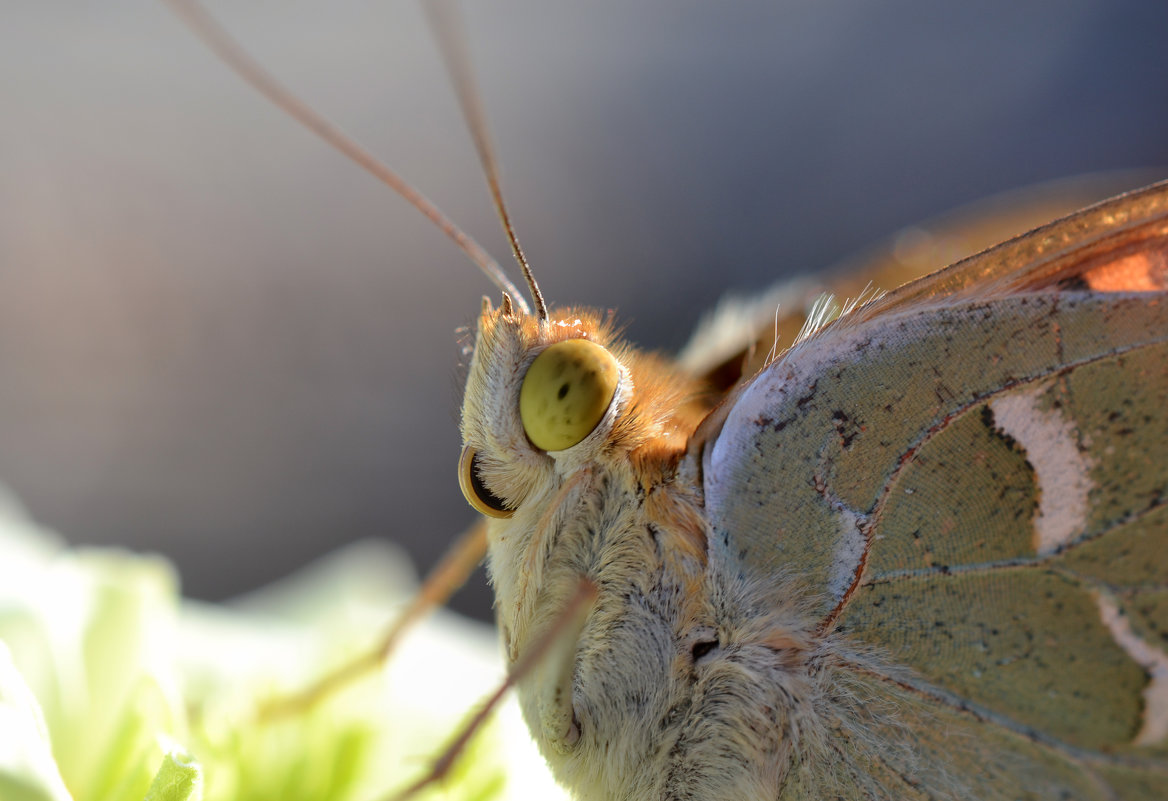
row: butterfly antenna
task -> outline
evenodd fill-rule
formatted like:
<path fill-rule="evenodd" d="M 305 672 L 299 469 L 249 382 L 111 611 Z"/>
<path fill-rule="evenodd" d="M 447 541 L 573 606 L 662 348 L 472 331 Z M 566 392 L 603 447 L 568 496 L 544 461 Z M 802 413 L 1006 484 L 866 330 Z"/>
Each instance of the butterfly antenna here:
<path fill-rule="evenodd" d="M 424 3 L 430 23 L 447 67 L 465 120 L 475 144 L 494 204 L 515 257 L 530 291 L 540 321 L 548 320 L 547 307 L 516 234 L 502 194 L 499 165 L 490 139 L 486 118 L 475 81 L 461 19 L 452 0 L 434 0 Z"/>
<path fill-rule="evenodd" d="M 228 66 L 269 100 L 311 131 L 394 190 L 432 222 L 465 253 L 493 284 L 505 293 L 513 295 L 525 312 L 526 305 L 518 291 L 499 265 L 478 243 L 460 229 L 427 198 L 357 142 L 298 98 L 261 65 L 249 56 L 245 50 L 207 10 L 194 0 L 163 0 L 199 39 Z"/>

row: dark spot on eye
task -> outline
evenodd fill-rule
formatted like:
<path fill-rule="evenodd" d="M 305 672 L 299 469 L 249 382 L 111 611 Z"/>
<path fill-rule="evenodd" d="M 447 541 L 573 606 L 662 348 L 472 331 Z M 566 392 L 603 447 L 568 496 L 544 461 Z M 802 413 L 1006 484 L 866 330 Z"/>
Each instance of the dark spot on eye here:
<path fill-rule="evenodd" d="M 718 647 L 718 641 L 700 641 L 695 643 L 692 648 L 692 658 L 695 663 Z"/>
<path fill-rule="evenodd" d="M 559 400 L 563 400 L 569 392 L 570 387 L 569 383 L 565 383 L 560 386 L 558 391 L 557 396 Z"/>

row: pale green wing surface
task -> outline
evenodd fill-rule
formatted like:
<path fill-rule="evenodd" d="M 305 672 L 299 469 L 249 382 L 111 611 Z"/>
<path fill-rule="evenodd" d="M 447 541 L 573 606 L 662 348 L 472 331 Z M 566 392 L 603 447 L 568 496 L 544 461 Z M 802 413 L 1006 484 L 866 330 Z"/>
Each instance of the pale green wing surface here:
<path fill-rule="evenodd" d="M 1052 799 L 1085 799 L 1109 801 L 1115 797 L 1111 790 L 1118 787 L 1122 798 L 1159 798 L 1156 793 L 1133 794 L 1128 784 L 1148 780 L 1147 773 L 1114 767 L 1104 780 L 1101 771 L 1086 767 L 1043 744 L 1021 738 L 1007 728 L 986 724 L 959 709 L 936 703 L 911 691 L 869 675 L 854 674 L 837 677 L 836 691 L 854 695 L 856 702 L 848 719 L 835 721 L 828 753 L 796 762 L 780 797 L 784 801 L 804 801 L 808 799 L 894 799 L 898 801 L 920 801 L 942 799 L 975 799 L 979 801 L 1048 801 Z"/>
<path fill-rule="evenodd" d="M 790 577 L 818 597 L 821 631 L 835 631 L 856 649 L 852 676 L 876 697 L 899 702 L 895 723 L 880 718 L 845 743 L 882 742 L 869 771 L 852 778 L 805 766 L 789 792 L 865 796 L 870 775 L 883 774 L 909 798 L 947 792 L 962 797 L 1168 798 L 1168 270 L 1161 209 L 1117 237 L 1096 208 L 1082 226 L 1078 261 L 1071 222 L 1008 244 L 1017 251 L 1049 249 L 1047 262 L 1007 274 L 977 262 L 998 257 L 993 251 L 953 270 L 934 296 L 911 284 L 886 302 L 809 340 L 770 366 L 735 396 L 703 457 L 706 504 L 714 538 L 757 574 Z M 971 292 L 961 270 L 996 283 L 985 299 Z M 1164 198 L 1162 187 L 1143 197 L 1152 208 Z"/>

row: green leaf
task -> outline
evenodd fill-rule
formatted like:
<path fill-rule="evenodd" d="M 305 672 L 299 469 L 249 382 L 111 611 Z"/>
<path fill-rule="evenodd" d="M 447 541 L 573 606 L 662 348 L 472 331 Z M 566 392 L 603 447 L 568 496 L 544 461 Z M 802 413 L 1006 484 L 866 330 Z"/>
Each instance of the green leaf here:
<path fill-rule="evenodd" d="M 201 801 L 203 797 L 203 778 L 201 765 L 188 754 L 180 750 L 172 750 L 167 753 L 146 794 L 144 801 Z"/>

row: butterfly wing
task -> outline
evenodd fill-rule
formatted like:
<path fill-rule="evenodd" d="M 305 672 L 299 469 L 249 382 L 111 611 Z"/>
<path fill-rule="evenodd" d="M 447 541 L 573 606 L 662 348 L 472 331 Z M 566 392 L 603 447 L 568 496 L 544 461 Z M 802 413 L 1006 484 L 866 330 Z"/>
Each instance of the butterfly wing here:
<path fill-rule="evenodd" d="M 793 576 L 816 597 L 821 630 L 887 656 L 888 669 L 856 657 L 856 693 L 898 701 L 897 743 L 911 743 L 904 753 L 940 763 L 959 780 L 934 784 L 975 788 L 974 798 L 1020 791 L 1018 781 L 1034 782 L 1035 797 L 1162 798 L 1168 791 L 1168 321 L 1168 185 L 1159 185 L 1096 206 L 907 285 L 800 344 L 747 382 L 699 431 L 711 537 L 758 575 Z M 857 795 L 882 771 L 910 792 L 927 794 L 906 757 L 871 765 L 862 777 L 836 779 Z M 959 749 L 936 732 L 966 731 Z"/>
<path fill-rule="evenodd" d="M 796 341 L 817 301 L 827 294 L 838 299 L 857 299 L 868 295 L 874 290 L 889 290 L 929 275 L 1024 233 L 1118 193 L 1121 176 L 1129 182 L 1137 176 L 1124 174 L 1062 180 L 1000 195 L 899 231 L 884 242 L 814 276 L 784 280 L 761 295 L 726 297 L 703 319 L 679 357 L 680 366 L 701 379 L 715 393 L 723 392 L 754 374 L 773 358 L 777 346 Z"/>

